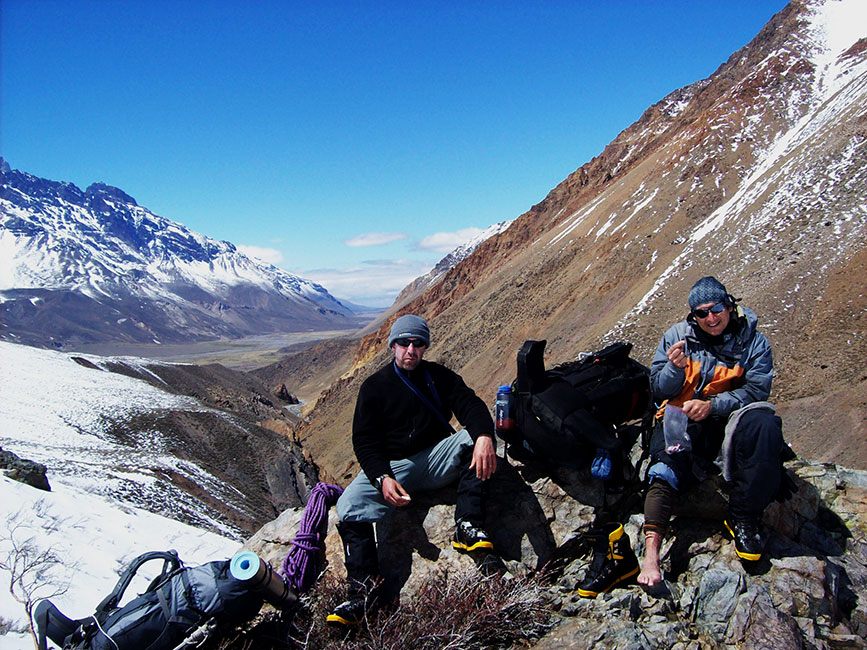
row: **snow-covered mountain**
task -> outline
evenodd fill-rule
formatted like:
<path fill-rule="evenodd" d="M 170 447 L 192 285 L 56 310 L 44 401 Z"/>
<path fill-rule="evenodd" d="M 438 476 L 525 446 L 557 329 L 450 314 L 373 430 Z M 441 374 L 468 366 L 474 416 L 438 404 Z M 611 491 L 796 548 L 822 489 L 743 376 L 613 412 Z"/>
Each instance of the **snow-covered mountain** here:
<path fill-rule="evenodd" d="M 465 259 L 481 244 L 490 238 L 506 230 L 513 220 L 505 220 L 489 227 L 451 251 L 443 258 L 427 273 L 417 278 L 403 289 L 394 301 L 396 306 L 406 303 L 423 291 L 439 282 L 449 270 Z"/>
<path fill-rule="evenodd" d="M 69 354 L 0 341 L 0 448 L 46 466 L 51 485 L 58 482 L 97 494 L 121 504 L 135 506 L 235 538 L 254 531 L 285 508 L 302 504 L 315 480 L 315 469 L 304 459 L 299 448 L 280 433 L 262 428 L 256 422 L 281 419 L 280 409 L 269 406 L 270 397 L 254 390 L 252 378 L 224 369 L 161 363 L 132 357 L 105 357 Z"/>
<path fill-rule="evenodd" d="M 36 345 L 62 347 L 65 343 L 114 341 L 171 342 L 323 328 L 350 328 L 353 324 L 352 312 L 319 285 L 240 253 L 232 243 L 215 241 L 149 211 L 119 189 L 97 183 L 82 191 L 73 184 L 46 180 L 12 169 L 2 160 L 3 183 L 0 198 L 0 304 L 4 339 Z"/>

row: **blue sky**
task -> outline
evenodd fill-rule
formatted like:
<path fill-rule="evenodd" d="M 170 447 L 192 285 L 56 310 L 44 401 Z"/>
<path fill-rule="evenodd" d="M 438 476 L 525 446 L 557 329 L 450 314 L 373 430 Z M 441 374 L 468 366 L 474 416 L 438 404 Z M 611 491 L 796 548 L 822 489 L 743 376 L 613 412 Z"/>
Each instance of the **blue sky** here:
<path fill-rule="evenodd" d="M 118 186 L 152 211 L 216 239 L 227 240 L 283 268 L 320 283 L 337 296 L 367 305 L 387 306 L 402 287 L 479 229 L 519 216 L 669 92 L 708 76 L 787 4 L 781 0 L 618 2 L 299 2 L 2 0 L 0 7 L 0 152 L 13 168 L 84 187 L 96 181 Z"/>

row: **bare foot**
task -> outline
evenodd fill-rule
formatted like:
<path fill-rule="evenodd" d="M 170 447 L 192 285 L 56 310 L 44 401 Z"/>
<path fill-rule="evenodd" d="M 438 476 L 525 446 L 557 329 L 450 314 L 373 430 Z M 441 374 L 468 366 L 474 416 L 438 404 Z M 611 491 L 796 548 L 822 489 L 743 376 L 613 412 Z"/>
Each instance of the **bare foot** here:
<path fill-rule="evenodd" d="M 662 541 L 662 537 L 659 533 L 652 531 L 648 531 L 645 535 L 645 556 L 642 566 L 642 570 L 637 579 L 638 583 L 648 587 L 652 587 L 661 582 L 662 576 L 659 565 L 659 552 Z"/>
<path fill-rule="evenodd" d="M 642 570 L 637 579 L 638 583 L 645 586 L 652 587 L 661 582 L 662 576 L 658 564 L 650 562 L 646 558 L 642 565 Z"/>

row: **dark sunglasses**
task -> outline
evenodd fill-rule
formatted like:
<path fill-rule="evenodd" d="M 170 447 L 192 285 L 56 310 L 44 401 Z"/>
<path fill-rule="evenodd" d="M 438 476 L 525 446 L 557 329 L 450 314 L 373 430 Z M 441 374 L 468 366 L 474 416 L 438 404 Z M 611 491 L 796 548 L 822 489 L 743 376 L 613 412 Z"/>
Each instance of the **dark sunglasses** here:
<path fill-rule="evenodd" d="M 699 308 L 692 311 L 693 315 L 697 318 L 702 319 L 706 318 L 710 313 L 718 314 L 725 310 L 725 303 L 720 302 L 715 304 L 708 308 Z"/>
<path fill-rule="evenodd" d="M 399 338 L 400 339 L 395 339 L 394 343 L 403 348 L 407 348 L 411 344 L 417 349 L 425 348 L 427 345 L 424 341 L 419 339 Z"/>

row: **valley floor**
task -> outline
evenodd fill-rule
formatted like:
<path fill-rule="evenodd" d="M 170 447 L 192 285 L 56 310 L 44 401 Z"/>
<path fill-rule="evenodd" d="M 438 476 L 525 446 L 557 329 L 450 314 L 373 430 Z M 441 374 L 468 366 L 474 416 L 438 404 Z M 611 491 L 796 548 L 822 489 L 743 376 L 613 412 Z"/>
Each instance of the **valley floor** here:
<path fill-rule="evenodd" d="M 65 346 L 63 351 L 68 353 L 75 352 L 105 356 L 133 356 L 169 362 L 203 364 L 218 363 L 237 370 L 249 370 L 267 365 L 283 358 L 287 347 L 313 343 L 355 333 L 355 329 L 349 330 L 316 331 L 252 336 L 239 339 L 226 339 L 180 344 L 102 343 Z"/>

